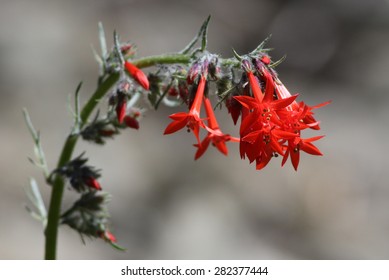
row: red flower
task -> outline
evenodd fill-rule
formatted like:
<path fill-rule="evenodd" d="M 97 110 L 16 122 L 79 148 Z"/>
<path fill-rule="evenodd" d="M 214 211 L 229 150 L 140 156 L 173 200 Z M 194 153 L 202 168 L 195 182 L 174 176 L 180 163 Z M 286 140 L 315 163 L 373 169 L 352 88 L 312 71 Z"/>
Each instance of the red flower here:
<path fill-rule="evenodd" d="M 268 72 L 263 72 L 266 81 L 265 94 L 263 94 L 259 84 L 252 71 L 248 71 L 249 84 L 254 97 L 244 96 L 238 96 L 234 98 L 241 103 L 245 110 L 243 115 L 240 130 L 240 149 L 241 157 L 244 158 L 247 156 L 250 162 L 256 161 L 257 169 L 265 167 L 272 157 L 277 153 L 283 155 L 282 140 L 297 136 L 297 134 L 282 130 L 282 122 L 278 115 L 278 111 L 283 110 L 292 103 L 296 99 L 297 95 L 283 99 L 273 100 L 274 86 L 274 80 Z"/>
<path fill-rule="evenodd" d="M 241 113 L 242 107 L 242 105 L 233 97 L 235 96 L 232 96 L 226 99 L 226 106 L 228 110 L 228 113 L 230 113 L 234 123 L 235 126 L 237 122 Z"/>
<path fill-rule="evenodd" d="M 102 190 L 101 186 L 97 180 L 95 178 L 91 177 L 87 177 L 85 180 L 85 184 L 90 187 L 97 190 Z"/>
<path fill-rule="evenodd" d="M 325 136 L 317 136 L 315 137 L 310 138 L 306 139 L 303 139 L 299 137 L 294 137 L 293 141 L 289 140 L 287 148 L 282 161 L 282 166 L 284 165 L 287 160 L 289 155 L 290 155 L 292 164 L 296 172 L 299 164 L 300 154 L 300 150 L 302 150 L 309 154 L 321 156 L 323 155 L 319 149 L 314 145 L 313 146 L 312 142 L 320 139 L 324 137 Z"/>
<path fill-rule="evenodd" d="M 201 157 L 207 149 L 210 143 L 210 142 L 222 153 L 226 155 L 228 154 L 228 150 L 225 142 L 230 141 L 239 142 L 239 139 L 231 136 L 227 134 L 223 134 L 220 129 L 213 110 L 211 102 L 208 98 L 204 98 L 204 104 L 206 112 L 208 119 L 208 133 L 204 140 L 199 144 L 194 145 L 198 148 L 195 156 L 195 160 Z"/>
<path fill-rule="evenodd" d="M 131 63 L 127 61 L 125 61 L 124 65 L 126 69 L 129 73 L 144 89 L 148 90 L 149 88 L 149 82 L 147 77 L 144 72 Z"/>
<path fill-rule="evenodd" d="M 313 114 L 312 110 L 315 109 L 325 106 L 332 102 L 330 101 L 329 101 L 319 104 L 315 106 L 309 106 L 302 102 L 298 103 L 295 101 L 289 106 L 288 111 L 293 111 L 302 112 L 304 116 L 301 118 L 303 123 L 309 125 L 311 129 L 320 130 L 319 122 L 313 117 L 314 113 Z M 291 96 L 292 96 L 286 87 L 281 83 L 275 85 L 277 97 L 280 99 L 287 98 Z"/>
<path fill-rule="evenodd" d="M 194 100 L 188 113 L 182 112 L 176 113 L 169 116 L 173 121 L 165 128 L 164 134 L 170 134 L 175 132 L 187 126 L 191 130 L 192 130 L 199 143 L 200 143 L 199 137 L 199 133 L 200 127 L 205 127 L 200 117 L 200 112 L 202 100 L 204 95 L 204 91 L 206 82 L 206 78 L 202 75 L 199 82 Z"/>

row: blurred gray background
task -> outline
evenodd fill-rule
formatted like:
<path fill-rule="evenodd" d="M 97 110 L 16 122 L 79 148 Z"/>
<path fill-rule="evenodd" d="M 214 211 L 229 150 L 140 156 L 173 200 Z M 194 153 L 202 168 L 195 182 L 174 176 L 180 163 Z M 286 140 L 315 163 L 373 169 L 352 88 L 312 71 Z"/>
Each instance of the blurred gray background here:
<path fill-rule="evenodd" d="M 316 111 L 317 118 L 322 121 L 322 133 L 327 136 L 317 143 L 325 157 L 315 157 L 303 154 L 298 173 L 289 164 L 280 168 L 280 159 L 272 161 L 265 170 L 259 171 L 238 157 L 238 144 L 229 143 L 229 156 L 225 157 L 212 148 L 198 161 L 194 161 L 193 136 L 182 132 L 167 136 L 161 135 L 169 120 L 167 116 L 178 109 L 149 110 L 138 131 L 128 130 L 102 148 L 80 142 L 76 154 L 86 150 L 92 164 L 103 169 L 102 186 L 113 195 L 109 207 L 112 217 L 112 229 L 127 252 L 116 252 L 101 240 L 89 241 L 83 246 L 77 233 L 65 227 L 60 229 L 58 257 L 64 259 L 389 259 L 389 195 L 387 158 L 388 154 L 389 90 L 389 2 L 384 0 L 262 1 L 214 1 L 98 0 L 76 1 L 0 0 L 0 220 L 0 259 L 42 259 L 44 241 L 41 224 L 30 217 L 23 207 L 27 200 L 23 190 L 31 176 L 37 178 L 47 205 L 50 191 L 43 181 L 39 170 L 27 161 L 27 156 L 33 156 L 33 143 L 22 119 L 22 108 L 27 106 L 34 124 L 41 132 L 44 147 L 50 167 L 54 167 L 64 140 L 71 127 L 71 119 L 66 104 L 69 94 L 73 93 L 80 80 L 85 81 L 81 92 L 84 101 L 95 88 L 98 70 L 91 51 L 91 44 L 98 48 L 97 23 L 103 21 L 110 44 L 113 30 L 117 30 L 123 40 L 131 40 L 137 44 L 140 56 L 158 54 L 180 50 L 194 35 L 208 14 L 212 15 L 209 31 L 209 50 L 227 57 L 232 56 L 231 46 L 241 53 L 249 52 L 268 35 L 273 34 L 269 46 L 276 49 L 270 54 L 276 59 L 287 53 L 287 59 L 277 69 L 283 81 L 292 93 L 300 93 L 300 99 L 312 105 L 332 99 L 332 104 Z M 237 134 L 225 110 L 218 112 L 223 131 Z M 69 191 L 63 207 L 70 206 L 75 196 Z"/>

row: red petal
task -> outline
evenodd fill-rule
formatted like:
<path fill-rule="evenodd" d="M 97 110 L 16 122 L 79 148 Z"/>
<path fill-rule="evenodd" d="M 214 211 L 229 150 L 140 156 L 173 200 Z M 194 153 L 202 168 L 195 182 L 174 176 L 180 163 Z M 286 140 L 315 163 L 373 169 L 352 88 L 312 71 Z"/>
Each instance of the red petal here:
<path fill-rule="evenodd" d="M 287 149 L 283 157 L 283 159 L 281 165 L 281 166 L 285 166 L 284 165 L 286 162 L 288 158 L 290 152 L 289 149 Z"/>
<path fill-rule="evenodd" d="M 174 121 L 169 124 L 166 128 L 164 132 L 164 135 L 173 133 L 183 128 L 187 125 L 187 119 L 184 119 L 180 121 Z"/>
<path fill-rule="evenodd" d="M 219 142 L 215 144 L 216 148 L 222 153 L 225 155 L 228 155 L 228 150 L 226 145 L 225 142 Z"/>
<path fill-rule="evenodd" d="M 236 97 L 232 97 L 236 100 L 243 106 L 248 109 L 253 109 L 258 107 L 258 105 L 259 105 L 257 100 L 251 97 L 247 96 L 234 96 Z"/>
<path fill-rule="evenodd" d="M 206 137 L 200 145 L 196 144 L 197 145 L 194 145 L 198 147 L 198 151 L 197 149 L 195 156 L 195 160 L 196 160 L 202 156 L 207 149 L 209 145 L 210 141 L 210 138 L 208 137 Z"/>
<path fill-rule="evenodd" d="M 295 170 L 297 171 L 298 165 L 299 165 L 300 153 L 301 152 L 292 150 L 290 153 L 292 164 Z"/>
<path fill-rule="evenodd" d="M 248 72 L 247 73 L 249 79 L 250 87 L 252 91 L 254 97 L 257 102 L 261 103 L 263 99 L 263 94 L 257 79 L 254 75 L 252 71 Z"/>
<path fill-rule="evenodd" d="M 260 137 L 260 131 L 256 130 L 258 131 L 255 131 L 251 132 L 242 138 L 241 137 L 242 141 L 247 142 L 251 144 L 253 144 L 256 140 L 257 142 L 258 137 Z"/>
<path fill-rule="evenodd" d="M 298 94 L 282 99 L 277 100 L 272 103 L 272 107 L 276 110 L 279 110 L 286 107 L 295 101 L 295 100 L 298 96 Z"/>
<path fill-rule="evenodd" d="M 184 112 L 178 112 L 180 113 L 175 113 L 170 115 L 169 118 L 173 119 L 174 120 L 182 120 L 188 117 L 189 115 L 188 113 Z"/>
<path fill-rule="evenodd" d="M 119 124 L 120 123 L 122 123 L 125 117 L 126 113 L 127 102 L 126 101 L 123 97 L 118 103 L 116 107 L 116 111 Z"/>
<path fill-rule="evenodd" d="M 301 150 L 309 154 L 316 155 L 323 155 L 319 149 L 314 145 L 311 143 L 304 143 L 302 140 L 302 143 L 300 145 Z"/>
<path fill-rule="evenodd" d="M 299 135 L 294 133 L 289 132 L 279 129 L 273 129 L 272 132 L 272 134 L 276 137 L 280 139 L 282 138 L 283 139 L 289 139 L 295 137 L 296 137 Z"/>

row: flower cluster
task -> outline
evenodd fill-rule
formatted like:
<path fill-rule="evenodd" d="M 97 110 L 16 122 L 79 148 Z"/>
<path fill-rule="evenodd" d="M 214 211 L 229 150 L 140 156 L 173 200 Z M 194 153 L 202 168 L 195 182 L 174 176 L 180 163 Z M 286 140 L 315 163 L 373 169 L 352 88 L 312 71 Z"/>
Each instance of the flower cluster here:
<path fill-rule="evenodd" d="M 58 175 L 62 176 L 68 179 L 71 187 L 76 191 L 82 195 L 74 204 L 74 205 L 61 216 L 61 223 L 67 225 L 76 230 L 80 233 L 81 237 L 85 236 L 101 238 L 112 244 L 112 243 L 116 243 L 116 237 L 108 230 L 107 223 L 108 214 L 104 205 L 107 200 L 107 194 L 98 194 L 103 189 L 97 179 L 100 177 L 100 172 L 93 167 L 86 164 L 88 160 L 81 155 L 67 163 L 67 164 L 53 171 L 51 176 Z"/>
<path fill-rule="evenodd" d="M 215 55 L 205 53 L 192 63 L 187 72 L 185 81 L 190 93 L 187 99 L 182 99 L 189 107 L 189 112 L 183 112 L 175 113 L 169 116 L 173 120 L 166 128 L 164 134 L 170 134 L 187 127 L 188 131 L 192 131 L 197 141 L 194 145 L 197 149 L 195 159 L 202 156 L 211 142 L 221 153 L 227 155 L 226 141 L 239 142 L 239 146 L 241 158 L 247 158 L 250 163 L 255 162 L 258 170 L 264 168 L 270 161 L 274 157 L 282 156 L 282 166 L 290 156 L 293 168 L 297 170 L 300 158 L 300 151 L 315 155 L 322 155 L 321 151 L 312 143 L 324 136 L 317 136 L 310 138 L 301 138 L 301 132 L 306 129 L 320 130 L 319 123 L 313 116 L 312 110 L 328 104 L 328 102 L 315 106 L 308 106 L 303 102 L 296 102 L 297 95 L 291 95 L 279 79 L 272 62 L 265 49 L 261 47 L 248 55 L 243 57 L 236 55 L 236 63 L 221 67 L 220 59 Z M 225 104 L 236 125 L 240 116 L 241 121 L 238 138 L 222 133 L 217 122 L 208 94 L 209 82 L 215 82 L 218 89 L 217 94 L 220 100 L 225 100 Z M 241 72 L 241 78 L 237 83 L 229 73 L 233 72 L 235 76 L 237 71 Z M 206 112 L 206 118 L 201 118 L 200 113 L 203 104 Z M 207 135 L 201 142 L 200 137 L 200 130 L 205 130 Z M 183 94 L 175 95 L 182 98 Z M 175 92 L 178 91 L 172 87 Z"/>
<path fill-rule="evenodd" d="M 213 79 L 220 70 L 219 66 L 214 62 L 206 58 L 201 62 L 197 62 L 188 70 L 187 83 L 192 86 L 192 91 L 194 91 L 194 97 L 190 96 L 188 103 L 190 106 L 189 112 L 181 112 L 173 114 L 168 117 L 173 120 L 165 129 L 164 134 L 170 134 L 187 127 L 188 131 L 192 131 L 196 138 L 197 142 L 194 146 L 198 148 L 194 158 L 197 159 L 203 155 L 211 142 L 223 154 L 227 155 L 228 151 L 225 143 L 229 141 L 240 141 L 236 138 L 232 137 L 228 134 L 224 134 L 220 129 L 217 121 L 210 101 L 205 92 L 208 87 L 208 75 Z M 205 124 L 203 119 L 200 118 L 200 112 L 203 104 L 205 108 L 207 117 L 207 125 Z M 202 142 L 200 140 L 200 128 L 207 130 L 207 135 Z"/>
<path fill-rule="evenodd" d="M 311 107 L 302 102 L 298 103 L 296 101 L 297 95 L 291 95 L 278 78 L 276 73 L 272 69 L 268 67 L 270 60 L 267 55 L 263 54 L 260 58 L 255 58 L 250 61 L 247 59 L 242 60 L 243 75 L 247 76 L 248 82 L 244 95 L 232 97 L 241 105 L 240 109 L 234 109 L 235 115 L 241 113 L 240 140 L 240 153 L 242 158 L 248 158 L 250 163 L 255 161 L 257 170 L 265 167 L 273 157 L 283 156 L 282 165 L 284 165 L 290 155 L 292 165 L 296 171 L 299 166 L 300 150 L 313 155 L 322 155 L 321 151 L 312 143 L 324 136 L 318 136 L 306 139 L 301 138 L 301 131 L 309 128 L 319 130 L 319 123 L 313 116 L 312 109 L 326 105 L 326 103 Z"/>
<path fill-rule="evenodd" d="M 71 208 L 61 215 L 61 223 L 69 226 L 77 231 L 83 240 L 83 236 L 100 238 L 112 244 L 116 243 L 117 241 L 116 237 L 111 233 L 107 226 L 109 216 L 105 205 L 108 198 L 107 194 L 99 194 L 95 191 L 83 193 L 79 200 L 76 201 Z"/>

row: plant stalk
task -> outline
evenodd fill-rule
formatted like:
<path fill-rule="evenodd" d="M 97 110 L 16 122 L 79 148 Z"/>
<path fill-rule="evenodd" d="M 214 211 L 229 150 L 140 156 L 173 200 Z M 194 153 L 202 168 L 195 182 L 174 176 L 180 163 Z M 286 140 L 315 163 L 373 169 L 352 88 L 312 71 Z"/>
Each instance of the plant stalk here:
<path fill-rule="evenodd" d="M 56 259 L 57 249 L 58 229 L 60 221 L 62 199 L 65 185 L 65 181 L 63 177 L 59 175 L 56 175 L 52 184 L 52 190 L 49 208 L 47 225 L 45 231 L 45 260 L 52 260 Z M 109 75 L 99 86 L 84 106 L 80 114 L 80 130 L 87 122 L 89 117 L 97 105 L 110 89 L 119 79 L 119 73 L 115 73 Z M 167 55 L 163 55 L 146 57 L 131 62 L 139 68 L 143 68 L 153 66 L 157 64 L 186 64 L 190 62 L 190 56 L 182 54 L 171 54 Z M 57 166 L 58 169 L 63 166 L 71 160 L 73 152 L 77 143 L 79 137 L 78 133 L 69 135 L 64 144 Z"/>

